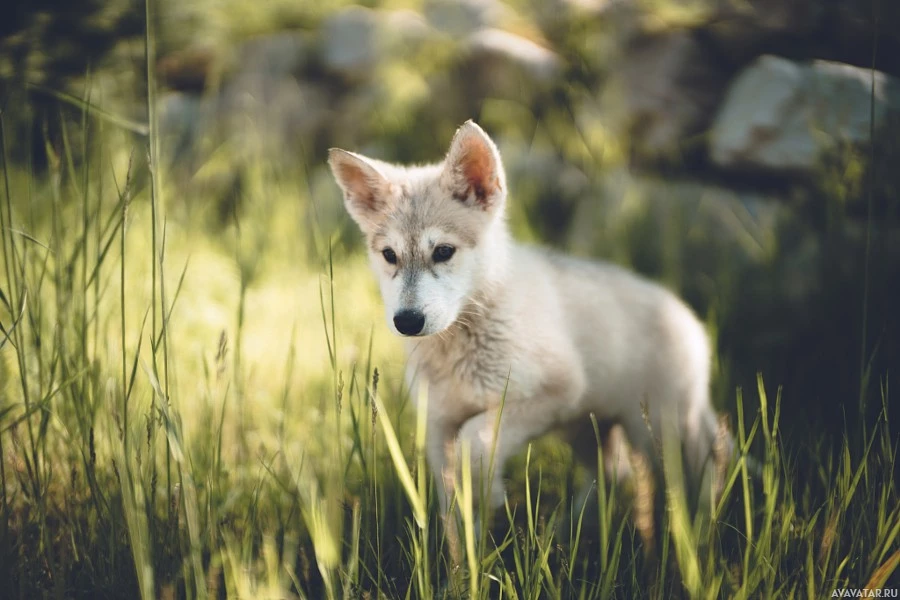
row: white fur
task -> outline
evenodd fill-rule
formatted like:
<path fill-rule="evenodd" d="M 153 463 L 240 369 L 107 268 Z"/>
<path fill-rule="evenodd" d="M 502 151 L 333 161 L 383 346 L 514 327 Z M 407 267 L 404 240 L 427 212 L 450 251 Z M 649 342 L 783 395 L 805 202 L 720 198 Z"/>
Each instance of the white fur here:
<path fill-rule="evenodd" d="M 704 328 L 689 308 L 668 290 L 621 268 L 603 263 L 586 261 L 516 244 L 509 237 L 504 219 L 506 184 L 499 153 L 488 135 L 470 121 L 458 130 L 444 163 L 422 167 L 400 167 L 334 149 L 329 159 L 349 211 L 367 238 L 372 265 L 379 280 L 389 325 L 399 309 L 420 310 L 426 321 L 422 336 L 408 338 L 409 376 L 424 378 L 428 386 L 428 459 L 442 493 L 442 504 L 446 509 L 454 484 L 458 453 L 463 443 L 470 444 L 474 467 L 489 465 L 492 451 L 497 471 L 488 494 L 493 507 L 503 503 L 502 466 L 531 440 L 555 429 L 574 442 L 576 455 L 590 465 L 597 457 L 590 414 L 605 428 L 620 424 L 633 448 L 645 454 L 659 472 L 657 445 L 662 428 L 671 426 L 682 440 L 689 482 L 698 485 L 715 438 L 717 420 L 709 402 L 710 348 Z M 447 263 L 429 264 L 430 253 L 440 244 L 454 245 L 456 253 Z M 380 252 L 388 246 L 398 254 L 398 265 L 389 265 Z M 494 425 L 506 390 L 498 436 Z"/>

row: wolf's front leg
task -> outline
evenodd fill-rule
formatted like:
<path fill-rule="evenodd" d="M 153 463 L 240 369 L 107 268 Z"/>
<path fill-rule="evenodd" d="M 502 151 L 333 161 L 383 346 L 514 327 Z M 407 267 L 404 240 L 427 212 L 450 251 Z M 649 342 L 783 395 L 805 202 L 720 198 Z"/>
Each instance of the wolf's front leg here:
<path fill-rule="evenodd" d="M 458 428 L 449 428 L 437 426 L 429 429 L 426 446 L 428 464 L 434 478 L 436 491 L 442 516 L 448 514 L 455 492 L 456 455 L 453 450 Z"/>
<path fill-rule="evenodd" d="M 441 519 L 443 523 L 451 560 L 454 565 L 461 565 L 463 560 L 460 539 L 456 519 L 456 464 L 455 441 L 459 427 L 449 427 L 442 423 L 435 423 L 430 426 L 426 444 L 427 460 L 434 479 L 437 496 L 439 502 Z"/>
<path fill-rule="evenodd" d="M 506 498 L 503 480 L 504 467 L 510 458 L 522 451 L 529 442 L 548 432 L 555 424 L 554 416 L 540 406 L 506 404 L 501 413 L 499 408 L 488 410 L 467 420 L 460 429 L 455 445 L 457 461 L 461 461 L 463 446 L 468 445 L 471 464 L 473 503 L 478 510 L 478 521 L 483 524 L 488 521 L 493 511 L 503 506 Z"/>
<path fill-rule="evenodd" d="M 503 468 L 507 459 L 516 453 L 522 447 L 520 443 L 512 444 L 510 438 L 504 430 L 510 427 L 505 414 L 500 416 L 502 422 L 498 424 L 498 410 L 489 410 L 467 420 L 460 429 L 454 444 L 453 455 L 458 466 L 456 472 L 458 477 L 462 476 L 464 448 L 468 446 L 473 495 L 472 501 L 475 508 L 492 511 L 503 506 L 505 499 L 505 491 L 503 481 Z M 483 499 L 486 505 L 481 507 Z"/>

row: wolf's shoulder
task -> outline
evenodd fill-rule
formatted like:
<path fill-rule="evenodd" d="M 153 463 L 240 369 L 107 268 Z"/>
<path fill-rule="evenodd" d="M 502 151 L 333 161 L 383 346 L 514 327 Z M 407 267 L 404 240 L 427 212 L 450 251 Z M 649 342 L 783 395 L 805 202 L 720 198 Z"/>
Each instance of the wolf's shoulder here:
<path fill-rule="evenodd" d="M 515 278 L 519 287 L 549 286 L 565 297 L 574 296 L 589 297 L 599 301 L 630 304 L 648 307 L 681 302 L 674 293 L 662 284 L 628 268 L 604 260 L 575 256 L 552 249 L 529 246 L 518 246 L 517 251 L 522 258 L 518 274 Z"/>

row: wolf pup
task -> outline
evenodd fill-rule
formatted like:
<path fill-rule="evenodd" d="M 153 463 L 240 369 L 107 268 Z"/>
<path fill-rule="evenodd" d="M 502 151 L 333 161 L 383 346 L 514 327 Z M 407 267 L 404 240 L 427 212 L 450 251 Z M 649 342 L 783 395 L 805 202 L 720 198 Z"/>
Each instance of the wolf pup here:
<path fill-rule="evenodd" d="M 398 166 L 339 149 L 330 149 L 329 164 L 344 197 L 345 208 L 363 231 L 372 267 L 378 279 L 389 326 L 407 339 L 408 377 L 427 380 L 428 461 L 436 480 L 443 510 L 449 508 L 461 446 L 468 443 L 475 480 L 490 486 L 485 496 L 493 509 L 502 506 L 505 497 L 502 477 L 487 474 L 489 464 L 499 469 L 532 439 L 556 430 L 573 444 L 576 456 L 591 468 L 596 468 L 597 450 L 592 414 L 604 436 L 614 424 L 622 426 L 634 451 L 642 453 L 660 477 L 658 439 L 663 427 L 671 427 L 680 439 L 688 486 L 699 486 L 718 431 L 718 421 L 709 401 L 710 346 L 703 326 L 688 307 L 668 290 L 621 268 L 517 244 L 511 239 L 504 216 L 508 185 L 497 147 L 480 127 L 470 120 L 458 129 L 443 162 L 425 166 Z"/>

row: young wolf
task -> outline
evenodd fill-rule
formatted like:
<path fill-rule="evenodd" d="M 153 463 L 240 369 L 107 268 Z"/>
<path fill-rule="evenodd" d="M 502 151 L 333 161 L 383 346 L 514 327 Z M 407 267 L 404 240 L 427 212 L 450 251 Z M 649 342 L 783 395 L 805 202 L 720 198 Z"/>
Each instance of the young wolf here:
<path fill-rule="evenodd" d="M 428 461 L 438 485 L 442 509 L 449 508 L 461 446 L 468 442 L 476 481 L 491 483 L 486 495 L 493 509 L 503 505 L 505 494 L 499 470 L 533 438 L 557 430 L 573 444 L 576 457 L 596 469 L 597 451 L 592 414 L 604 436 L 614 424 L 622 426 L 633 449 L 642 453 L 659 477 L 658 439 L 663 427 L 671 427 L 681 441 L 688 486 L 698 486 L 717 434 L 717 418 L 709 402 L 710 348 L 704 328 L 689 308 L 667 289 L 616 266 L 574 258 L 512 242 L 504 217 L 508 186 L 496 144 L 471 120 L 457 130 L 443 163 L 424 166 L 397 166 L 338 149 L 331 149 L 328 160 L 349 212 L 365 236 L 372 267 L 379 281 L 389 327 L 408 340 L 409 376 L 427 379 Z M 498 476 L 486 476 L 491 463 L 498 468 Z"/>

